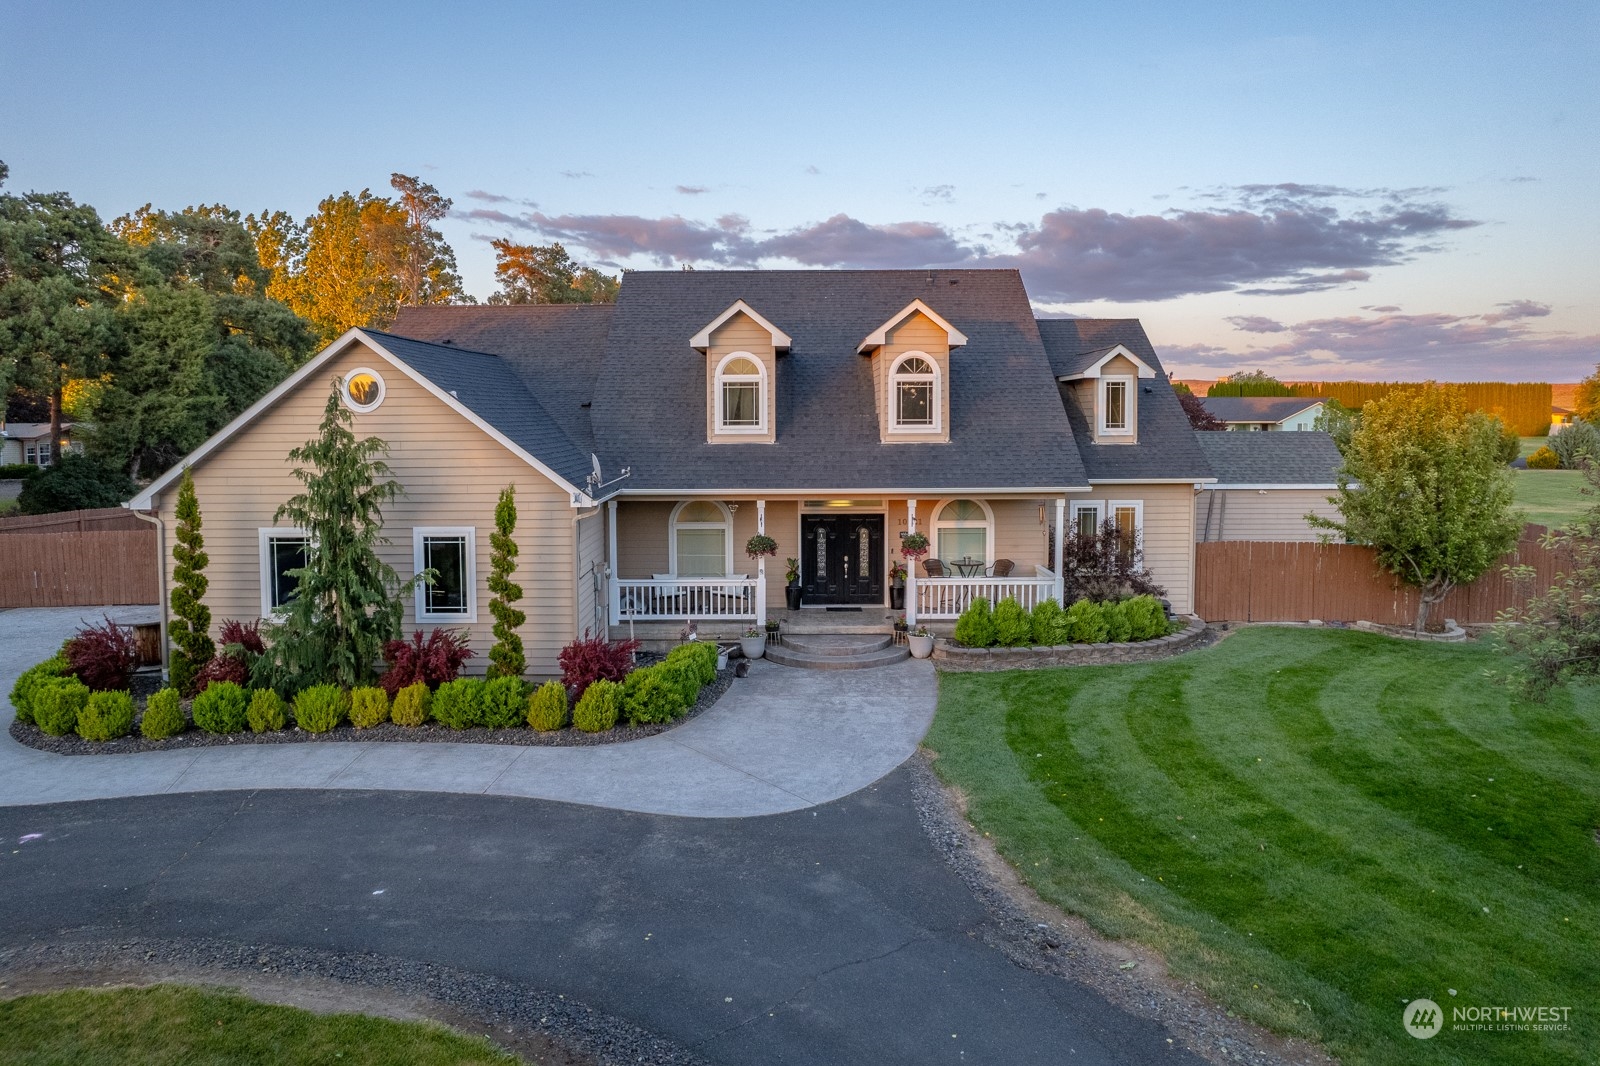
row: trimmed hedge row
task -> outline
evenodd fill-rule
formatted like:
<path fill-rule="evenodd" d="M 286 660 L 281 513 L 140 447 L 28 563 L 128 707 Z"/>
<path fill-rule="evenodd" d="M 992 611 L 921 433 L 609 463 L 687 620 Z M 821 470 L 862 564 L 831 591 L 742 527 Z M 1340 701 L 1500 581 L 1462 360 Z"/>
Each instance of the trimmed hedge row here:
<path fill-rule="evenodd" d="M 1125 643 L 1156 639 L 1175 631 L 1159 599 L 1143 594 L 1125 600 L 1099 603 L 1085 599 L 1077 601 L 1064 611 L 1055 599 L 1042 600 L 1030 613 L 1013 598 L 1007 597 L 992 608 L 987 599 L 977 598 L 957 619 L 953 639 L 969 648 L 1008 647 L 1046 647 L 1077 643 Z"/>

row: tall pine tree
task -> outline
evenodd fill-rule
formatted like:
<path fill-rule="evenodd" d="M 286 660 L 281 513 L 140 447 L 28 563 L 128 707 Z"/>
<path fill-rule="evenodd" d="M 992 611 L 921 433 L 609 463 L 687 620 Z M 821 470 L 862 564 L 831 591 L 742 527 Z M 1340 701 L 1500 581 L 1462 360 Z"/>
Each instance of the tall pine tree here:
<path fill-rule="evenodd" d="M 488 580 L 488 586 L 493 595 L 488 608 L 495 619 L 493 631 L 497 641 L 490 650 L 488 673 L 491 677 L 502 676 L 521 677 L 526 665 L 522 639 L 516 631 L 526 620 L 526 614 L 512 606 L 524 594 L 521 586 L 511 581 L 510 576 L 515 570 L 519 550 L 514 538 L 517 516 L 514 486 L 508 486 L 501 492 L 495 511 L 495 531 L 491 537 L 491 574 Z"/>
<path fill-rule="evenodd" d="M 174 566 L 174 588 L 171 595 L 171 609 L 176 618 L 170 625 L 169 637 L 179 648 L 170 658 L 170 674 L 173 685 L 181 692 L 189 692 L 199 671 L 215 655 L 215 646 L 209 634 L 212 613 L 203 601 L 209 583 L 203 572 L 210 559 L 204 549 L 201 514 L 191 472 L 185 467 L 180 484 L 176 508 L 176 543 L 173 548 Z"/>

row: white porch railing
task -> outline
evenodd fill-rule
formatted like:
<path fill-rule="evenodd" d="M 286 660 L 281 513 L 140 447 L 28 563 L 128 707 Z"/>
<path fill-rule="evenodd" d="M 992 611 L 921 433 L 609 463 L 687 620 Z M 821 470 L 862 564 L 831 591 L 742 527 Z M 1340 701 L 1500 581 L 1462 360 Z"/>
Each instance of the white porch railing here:
<path fill-rule="evenodd" d="M 735 620 L 756 619 L 758 615 L 757 579 L 753 577 L 702 578 L 632 579 L 613 578 L 611 582 L 611 624 L 619 624 L 630 619 L 640 621 L 657 620 L 722 619 Z"/>
<path fill-rule="evenodd" d="M 1054 572 L 1039 566 L 1034 577 L 971 577 L 917 578 L 915 582 L 916 595 L 915 616 L 918 621 L 957 618 L 976 598 L 987 598 L 992 606 L 1007 597 L 1015 599 L 1023 608 L 1031 611 L 1038 602 L 1056 596 Z"/>

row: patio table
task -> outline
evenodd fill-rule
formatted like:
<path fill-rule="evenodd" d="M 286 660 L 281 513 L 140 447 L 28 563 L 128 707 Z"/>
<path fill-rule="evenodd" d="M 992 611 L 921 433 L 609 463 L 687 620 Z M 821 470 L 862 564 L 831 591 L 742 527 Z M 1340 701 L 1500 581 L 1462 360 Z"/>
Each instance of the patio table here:
<path fill-rule="evenodd" d="M 959 576 L 966 577 L 980 576 L 985 568 L 985 563 L 981 560 L 969 558 L 950 561 L 949 565 L 958 572 Z"/>

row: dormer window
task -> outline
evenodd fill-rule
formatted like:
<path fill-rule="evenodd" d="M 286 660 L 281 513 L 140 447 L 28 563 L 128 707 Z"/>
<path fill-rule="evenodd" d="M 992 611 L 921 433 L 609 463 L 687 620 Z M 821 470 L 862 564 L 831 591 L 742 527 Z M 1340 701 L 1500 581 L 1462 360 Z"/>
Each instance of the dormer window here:
<path fill-rule="evenodd" d="M 1134 380 L 1131 376 L 1109 376 L 1101 378 L 1101 399 L 1100 406 L 1101 418 L 1100 433 L 1104 435 L 1115 435 L 1130 434 L 1132 430 L 1130 415 L 1130 397 Z"/>
<path fill-rule="evenodd" d="M 717 431 L 725 433 L 764 433 L 766 429 L 765 418 L 767 407 L 765 400 L 766 375 L 763 365 L 749 353 L 737 352 L 724 357 L 718 364 L 715 384 Z"/>
<path fill-rule="evenodd" d="M 1121 344 L 1078 354 L 1079 368 L 1058 376 L 1058 381 L 1070 390 L 1071 398 L 1089 419 L 1094 443 L 1108 445 L 1132 445 L 1138 443 L 1139 396 L 1138 385 L 1141 380 L 1153 380 L 1158 376 L 1155 367 Z"/>
<path fill-rule="evenodd" d="M 933 361 L 920 353 L 913 353 L 901 357 L 893 365 L 890 377 L 890 407 L 892 414 L 890 431 L 938 432 L 941 406 L 938 391 L 939 378 L 937 366 Z"/>

